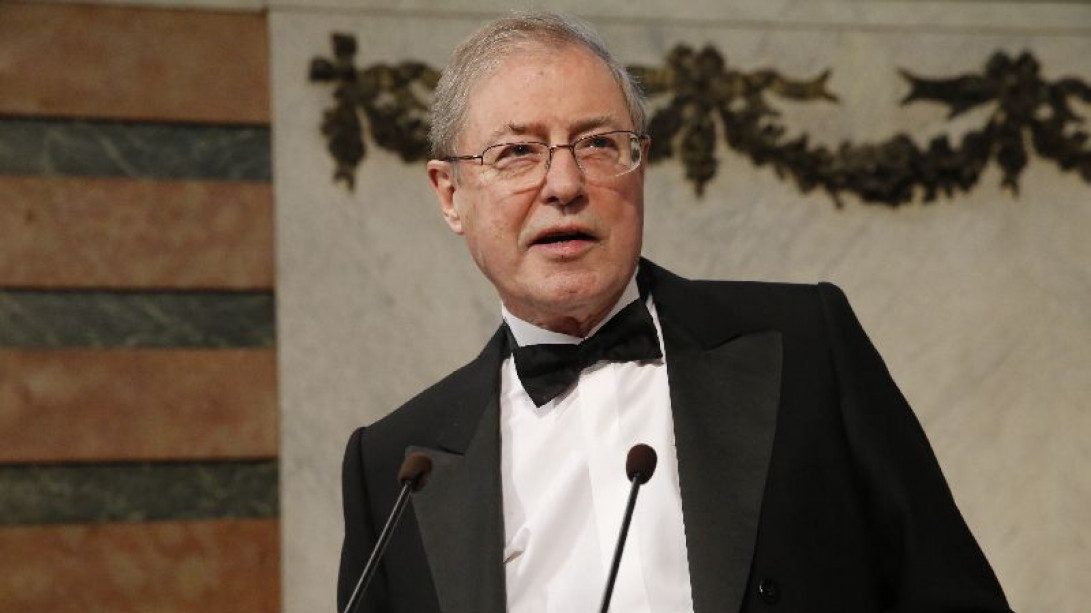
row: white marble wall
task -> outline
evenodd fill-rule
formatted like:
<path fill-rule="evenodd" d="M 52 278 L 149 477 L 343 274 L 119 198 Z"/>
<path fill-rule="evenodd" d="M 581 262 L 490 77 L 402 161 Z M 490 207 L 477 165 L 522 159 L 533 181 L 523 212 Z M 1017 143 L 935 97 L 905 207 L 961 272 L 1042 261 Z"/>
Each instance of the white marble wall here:
<path fill-rule="evenodd" d="M 999 189 L 999 172 L 992 168 L 972 195 L 894 211 L 850 201 L 841 211 L 822 195 L 807 196 L 720 146 L 720 173 L 698 201 L 676 161 L 655 165 L 648 174 L 646 255 L 686 276 L 836 282 L 846 290 L 863 322 L 926 427 L 957 499 L 1018 612 L 1079 613 L 1091 597 L 1091 545 L 1088 541 L 1091 480 L 1084 473 L 1091 459 L 1091 378 L 1085 374 L 1091 361 L 1091 186 L 1039 159 L 1030 162 L 1019 198 Z M 371 144 L 353 194 L 330 182 L 333 167 L 318 129 L 331 89 L 306 82 L 308 61 L 328 52 L 331 31 L 353 32 L 359 40 L 358 66 L 415 59 L 440 67 L 454 44 L 507 3 L 463 0 L 435 7 L 424 1 L 398 4 L 390 0 L 327 0 L 270 5 L 278 252 L 278 339 L 280 364 L 284 609 L 290 613 L 331 610 L 341 533 L 339 467 L 343 444 L 354 426 L 371 422 L 474 355 L 498 322 L 498 302 L 442 221 L 420 165 L 407 165 Z M 877 140 L 902 129 L 924 138 L 951 129 L 940 107 L 923 104 L 901 109 L 897 102 L 907 91 L 895 68 L 936 76 L 979 70 L 993 50 L 1033 50 L 1051 79 L 1073 74 L 1091 82 L 1091 6 L 1071 3 L 714 1 L 615 2 L 597 4 L 590 16 L 625 62 L 656 65 L 674 43 L 715 44 L 737 70 L 774 67 L 790 76 L 809 77 L 830 66 L 841 105 L 783 105 L 785 122 L 832 146 L 842 139 Z M 580 10 L 584 2 L 534 4 Z M 982 116 L 973 113 L 955 126 L 974 125 Z"/>

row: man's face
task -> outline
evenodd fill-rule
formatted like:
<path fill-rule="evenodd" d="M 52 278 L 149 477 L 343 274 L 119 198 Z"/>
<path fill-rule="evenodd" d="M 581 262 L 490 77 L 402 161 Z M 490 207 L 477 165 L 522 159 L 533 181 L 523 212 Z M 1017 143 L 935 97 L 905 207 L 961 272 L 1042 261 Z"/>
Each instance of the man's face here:
<path fill-rule="evenodd" d="M 634 271 L 641 249 L 643 217 L 643 166 L 630 173 L 605 180 L 587 181 L 568 149 L 556 149 L 548 172 L 540 183 L 518 189 L 491 179 L 487 168 L 474 161 L 458 162 L 457 177 L 453 163 L 432 161 L 427 168 L 450 229 L 464 236 L 473 259 L 497 290 L 506 307 L 517 316 L 545 328 L 582 336 L 614 305 Z M 473 88 L 457 148 L 458 154 L 478 154 L 487 147 L 502 142 L 537 141 L 557 145 L 600 132 L 634 129 L 623 94 L 603 61 L 579 47 L 550 48 L 533 46 L 515 51 Z"/>

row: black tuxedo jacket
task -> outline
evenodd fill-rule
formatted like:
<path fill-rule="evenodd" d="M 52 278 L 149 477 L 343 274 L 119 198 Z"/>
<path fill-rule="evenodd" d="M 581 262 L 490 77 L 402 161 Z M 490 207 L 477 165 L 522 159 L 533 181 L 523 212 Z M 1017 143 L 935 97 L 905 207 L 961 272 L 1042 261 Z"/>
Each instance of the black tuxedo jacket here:
<path fill-rule="evenodd" d="M 693 600 L 695 613 L 775 610 L 812 613 L 947 612 L 1008 612 L 1001 589 L 954 503 L 925 435 L 853 314 L 843 294 L 831 284 L 812 286 L 740 282 L 686 281 L 643 260 L 639 279 L 653 293 L 664 337 Z M 397 494 L 396 472 L 406 453 L 423 449 L 436 465 L 427 487 L 416 495 L 365 598 L 363 610 L 375 613 L 502 613 L 506 608 L 502 555 L 504 534 L 500 475 L 499 366 L 509 351 L 501 328 L 477 358 L 369 428 L 356 430 L 348 443 L 343 470 L 345 533 L 338 590 L 339 609 L 343 608 Z"/>

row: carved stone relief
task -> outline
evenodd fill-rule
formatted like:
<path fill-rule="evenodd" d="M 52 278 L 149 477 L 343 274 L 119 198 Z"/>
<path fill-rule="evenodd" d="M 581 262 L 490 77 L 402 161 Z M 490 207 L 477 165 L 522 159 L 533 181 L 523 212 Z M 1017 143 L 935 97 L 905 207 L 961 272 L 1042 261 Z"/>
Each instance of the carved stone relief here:
<path fill-rule="evenodd" d="M 651 163 L 678 158 L 698 197 L 717 172 L 716 139 L 759 166 L 768 166 L 805 194 L 820 188 L 840 207 L 843 194 L 852 194 L 864 202 L 895 207 L 919 199 L 928 202 L 970 191 L 991 163 L 1002 169 L 1002 186 L 1017 195 L 1020 176 L 1032 153 L 1091 184 L 1091 147 L 1083 118 L 1072 109 L 1075 101 L 1091 104 L 1091 84 L 1073 77 L 1045 80 L 1038 60 L 1027 50 L 1015 57 L 996 51 L 978 73 L 930 79 L 900 69 L 910 88 L 901 105 L 930 102 L 947 106 L 950 119 L 977 108 L 991 108 L 983 124 L 954 139 L 943 133 L 921 147 L 909 134 L 899 133 L 875 143 L 843 142 L 835 148 L 811 144 L 807 134 L 791 137 L 774 102 L 776 98 L 807 102 L 838 102 L 827 86 L 830 69 L 810 80 L 788 78 L 771 69 L 747 72 L 732 69 L 719 51 L 709 45 L 699 50 L 680 44 L 671 50 L 661 66 L 632 66 L 628 68 L 646 90 L 653 108 L 648 132 L 652 138 Z M 310 65 L 310 81 L 334 85 L 334 105 L 326 111 L 321 128 L 336 164 L 334 179 L 354 188 L 355 170 L 367 155 L 366 141 L 398 154 L 406 163 L 428 159 L 428 105 L 440 72 L 424 63 L 375 64 L 359 70 L 355 65 L 356 39 L 349 34 L 332 34 L 333 58 L 315 57 Z"/>

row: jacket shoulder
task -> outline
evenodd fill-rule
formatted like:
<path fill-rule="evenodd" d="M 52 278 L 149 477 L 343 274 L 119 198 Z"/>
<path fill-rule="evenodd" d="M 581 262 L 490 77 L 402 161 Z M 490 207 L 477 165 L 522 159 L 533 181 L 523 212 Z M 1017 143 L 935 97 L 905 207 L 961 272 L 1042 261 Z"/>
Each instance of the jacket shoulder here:
<path fill-rule="evenodd" d="M 651 272 L 653 296 L 658 307 L 668 312 L 685 326 L 712 327 L 698 333 L 716 338 L 772 329 L 791 334 L 812 335 L 826 328 L 828 303 L 848 305 L 841 290 L 829 283 L 810 284 L 760 281 L 717 280 L 689 280 L 654 266 Z"/>

